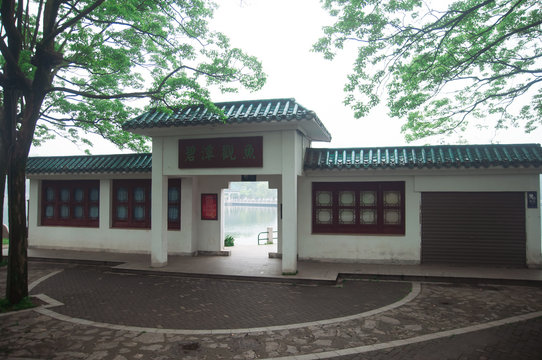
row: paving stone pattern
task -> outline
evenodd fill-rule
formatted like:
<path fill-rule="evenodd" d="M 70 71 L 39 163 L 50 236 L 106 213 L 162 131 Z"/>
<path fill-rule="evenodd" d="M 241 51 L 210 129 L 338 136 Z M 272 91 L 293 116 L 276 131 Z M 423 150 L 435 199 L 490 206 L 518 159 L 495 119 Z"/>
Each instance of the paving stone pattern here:
<path fill-rule="evenodd" d="M 411 291 L 411 283 L 385 282 L 347 281 L 338 286 L 306 286 L 300 285 L 173 277 L 128 275 L 108 272 L 107 268 L 85 267 L 75 267 L 64 271 L 33 289 L 34 294 L 44 293 L 66 305 L 54 310 L 65 315 L 97 321 L 130 326 L 183 329 L 225 329 L 270 326 L 308 322 L 356 314 L 400 300 Z"/>
<path fill-rule="evenodd" d="M 349 356 L 336 357 L 335 360 L 393 360 L 397 359 L 426 360 L 487 360 L 491 359 L 500 360 L 542 360 L 542 318 L 506 325 L 482 331 L 472 334 L 472 333 L 420 343 L 397 347 L 390 349 Z"/>
<path fill-rule="evenodd" d="M 121 360 L 128 359 L 246 359 L 286 357 L 350 348 L 400 339 L 408 339 L 418 336 L 487 322 L 542 310 L 542 289 L 534 287 L 508 286 L 483 286 L 448 284 L 422 284 L 421 293 L 413 300 L 398 308 L 363 318 L 324 325 L 314 325 L 294 329 L 218 335 L 180 335 L 107 329 L 61 321 L 30 311 L 11 314 L 0 318 L 0 358 Z M 542 318 L 535 319 L 466 334 L 357 355 L 337 357 L 342 360 L 363 359 L 539 359 Z M 30 278 L 36 278 L 57 269 L 58 265 L 31 264 Z M 295 287 L 301 300 L 314 295 L 315 287 Z M 202 280 L 197 284 L 206 292 L 216 291 L 212 281 Z M 241 282 L 229 282 L 228 289 L 234 294 Z M 161 278 L 159 282 L 174 284 L 178 285 L 174 278 Z M 61 287 L 65 285 L 58 281 L 60 274 L 49 279 Z M 132 278 L 146 282 L 150 277 L 138 275 Z M 68 267 L 64 272 L 77 271 L 78 267 Z M 87 295 L 97 290 L 89 287 Z M 0 270 L 0 276 L 5 277 L 5 270 Z M 277 284 L 259 284 L 272 287 Z M 97 304 L 96 309 L 105 308 Z M 59 311 L 60 307 L 52 309 Z"/>

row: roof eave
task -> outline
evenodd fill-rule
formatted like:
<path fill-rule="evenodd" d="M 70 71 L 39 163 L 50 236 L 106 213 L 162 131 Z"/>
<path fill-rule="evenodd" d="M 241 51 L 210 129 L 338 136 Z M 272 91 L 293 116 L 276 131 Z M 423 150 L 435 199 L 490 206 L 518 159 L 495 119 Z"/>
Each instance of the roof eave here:
<path fill-rule="evenodd" d="M 204 123 L 186 124 L 166 126 L 156 126 L 150 127 L 129 129 L 128 131 L 136 134 L 150 137 L 157 136 L 176 136 L 180 135 L 188 129 L 201 129 L 207 127 L 220 128 L 226 130 L 238 131 L 243 128 L 248 128 L 252 132 L 254 131 L 253 126 L 259 124 L 263 125 L 262 130 L 268 130 L 268 127 L 276 127 L 278 130 L 283 129 L 291 129 L 293 126 L 298 128 L 309 138 L 314 141 L 330 142 L 332 137 L 330 133 L 318 119 L 317 117 L 310 117 L 297 120 L 291 120 L 269 119 L 265 122 L 227 123 Z"/>

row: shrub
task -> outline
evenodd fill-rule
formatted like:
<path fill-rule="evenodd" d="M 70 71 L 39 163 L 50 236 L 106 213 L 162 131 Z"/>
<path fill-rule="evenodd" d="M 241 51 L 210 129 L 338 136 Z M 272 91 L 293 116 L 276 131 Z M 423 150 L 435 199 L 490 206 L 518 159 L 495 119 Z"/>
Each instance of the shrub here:
<path fill-rule="evenodd" d="M 225 236 L 224 245 L 225 247 L 229 247 L 234 246 L 234 237 L 231 235 L 227 235 Z"/>

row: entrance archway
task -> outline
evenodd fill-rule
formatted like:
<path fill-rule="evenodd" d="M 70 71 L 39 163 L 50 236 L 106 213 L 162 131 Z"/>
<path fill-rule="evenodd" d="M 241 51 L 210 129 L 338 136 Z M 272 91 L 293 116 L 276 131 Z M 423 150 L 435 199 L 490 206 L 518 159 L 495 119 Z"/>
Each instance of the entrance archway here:
<path fill-rule="evenodd" d="M 228 236 L 232 236 L 234 240 L 234 246 L 225 246 L 224 250 L 230 250 L 233 256 L 240 255 L 251 257 L 268 257 L 268 253 L 276 253 L 278 242 L 278 222 L 277 189 L 270 189 L 267 181 L 246 181 L 242 182 L 230 182 L 228 189 L 222 189 L 222 204 L 223 214 L 222 231 L 224 239 Z M 273 237 L 268 239 L 268 227 L 273 227 Z"/>

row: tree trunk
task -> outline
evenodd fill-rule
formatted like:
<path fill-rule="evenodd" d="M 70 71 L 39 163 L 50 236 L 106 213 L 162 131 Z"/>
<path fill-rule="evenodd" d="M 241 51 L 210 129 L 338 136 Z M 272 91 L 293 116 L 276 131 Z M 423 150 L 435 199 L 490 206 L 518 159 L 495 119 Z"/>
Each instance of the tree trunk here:
<path fill-rule="evenodd" d="M 10 128 L 5 122 L 4 112 L 0 112 L 0 159 L 4 159 L 0 163 L 0 223 L 2 223 L 3 225 L 4 211 L 5 194 L 8 164 L 8 157 L 9 141 L 10 137 L 9 130 Z M 0 251 L 0 262 L 4 261 L 2 251 Z"/>
<path fill-rule="evenodd" d="M 13 88 L 4 88 L 4 123 L 5 127 L 1 129 L 5 133 L 4 138 L 7 142 L 6 146 L 8 151 L 7 158 L 8 206 L 10 231 L 9 238 L 9 247 L 6 292 L 6 298 L 12 304 L 16 304 L 28 296 L 27 246 L 25 170 L 27 155 L 21 140 L 17 141 L 16 132 L 18 91 Z"/>
<path fill-rule="evenodd" d="M 3 219 L 4 211 L 3 213 L 4 208 L 6 179 L 7 161 L 3 161 L 0 165 L 0 220 L 0 224 L 3 224 Z M 0 263 L 3 262 L 3 250 L 0 250 Z M 4 156 L 0 155 L 0 158 L 5 159 L 7 159 L 7 156 Z M 2 236 L 1 237 L 3 241 L 3 231 L 2 232 Z M 3 246 L 3 242 L 2 243 L 2 248 Z M 1 151 L 0 154 L 2 153 Z"/>
<path fill-rule="evenodd" d="M 28 296 L 28 278 L 27 245 L 26 206 L 26 195 L 25 178 L 26 156 L 17 152 L 12 152 L 8 168 L 8 194 L 9 216 L 9 226 L 10 230 L 6 297 L 11 304 L 19 303 L 23 299 Z"/>

